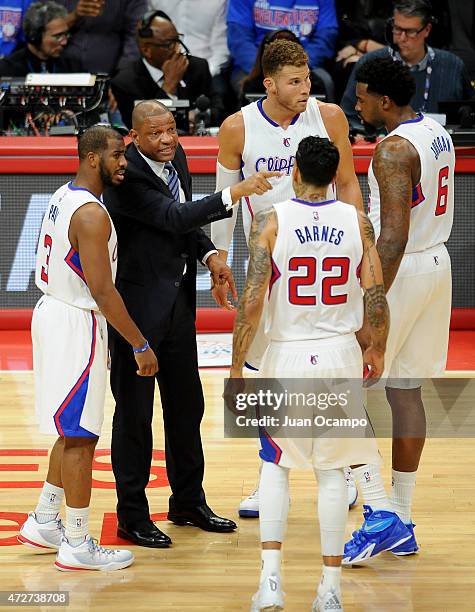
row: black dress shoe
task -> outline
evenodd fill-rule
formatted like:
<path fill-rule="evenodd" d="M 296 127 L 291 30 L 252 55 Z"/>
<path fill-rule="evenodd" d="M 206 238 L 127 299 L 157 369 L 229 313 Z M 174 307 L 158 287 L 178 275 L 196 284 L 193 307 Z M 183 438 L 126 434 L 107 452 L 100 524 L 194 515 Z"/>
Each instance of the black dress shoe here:
<path fill-rule="evenodd" d="M 139 523 L 133 523 L 129 524 L 121 523 L 118 524 L 117 535 L 122 538 L 130 541 L 140 546 L 155 548 L 164 548 L 169 547 L 172 543 L 171 538 L 157 528 L 155 524 L 151 521 L 142 521 Z"/>
<path fill-rule="evenodd" d="M 168 514 L 168 520 L 178 525 L 191 525 L 196 526 L 206 531 L 215 532 L 230 532 L 238 527 L 232 520 L 217 516 L 209 507 L 205 502 L 204 504 L 188 508 L 178 508 L 171 504 Z"/>

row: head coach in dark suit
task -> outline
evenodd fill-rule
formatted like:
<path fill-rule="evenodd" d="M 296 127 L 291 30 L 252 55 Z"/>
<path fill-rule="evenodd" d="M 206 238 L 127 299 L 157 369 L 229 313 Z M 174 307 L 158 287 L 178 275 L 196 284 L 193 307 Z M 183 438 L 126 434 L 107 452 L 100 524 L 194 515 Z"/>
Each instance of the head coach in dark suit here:
<path fill-rule="evenodd" d="M 232 206 L 243 196 L 264 192 L 272 187 L 266 179 L 278 173 L 259 173 L 240 183 L 196 202 L 191 202 L 191 180 L 184 152 L 179 144 L 173 115 L 158 101 L 146 101 L 136 106 L 133 115 L 132 142 L 126 152 L 128 164 L 124 180 L 118 188 L 106 190 L 104 199 L 118 234 L 118 265 L 116 285 L 129 311 L 158 357 L 159 371 L 156 377 L 159 385 L 163 411 L 167 473 L 171 488 L 168 519 L 179 525 L 191 524 L 209 531 L 226 532 L 237 528 L 233 521 L 216 516 L 208 506 L 202 486 L 204 462 L 200 433 L 200 425 L 204 410 L 204 400 L 198 371 L 195 322 L 197 259 L 207 265 L 215 283 L 228 283 L 236 296 L 231 270 L 221 261 L 215 247 L 199 226 L 230 216 Z M 110 343 L 111 359 L 111 385 L 116 404 L 112 436 L 112 462 L 118 497 L 118 534 L 140 545 L 154 547 L 167 547 L 172 541 L 151 522 L 145 489 L 149 479 L 152 454 L 152 419 L 155 382 L 137 376 L 132 348 L 111 329 Z"/>

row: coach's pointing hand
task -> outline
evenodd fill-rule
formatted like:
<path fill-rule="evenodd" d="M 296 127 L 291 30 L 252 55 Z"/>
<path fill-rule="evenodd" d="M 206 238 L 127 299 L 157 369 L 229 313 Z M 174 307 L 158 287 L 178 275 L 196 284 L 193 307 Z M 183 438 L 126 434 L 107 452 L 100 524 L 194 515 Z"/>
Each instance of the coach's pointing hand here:
<path fill-rule="evenodd" d="M 241 197 L 249 196 L 254 194 L 261 195 L 274 187 L 268 179 L 282 176 L 282 172 L 274 172 L 266 171 L 264 172 L 259 172 L 231 187 L 231 197 L 233 202 L 238 201 Z"/>

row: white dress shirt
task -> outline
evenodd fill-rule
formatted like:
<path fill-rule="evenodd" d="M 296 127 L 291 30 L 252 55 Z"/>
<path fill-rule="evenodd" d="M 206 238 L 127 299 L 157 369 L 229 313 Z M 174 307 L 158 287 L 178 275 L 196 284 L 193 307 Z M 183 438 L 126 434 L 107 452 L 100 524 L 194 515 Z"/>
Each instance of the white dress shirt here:
<path fill-rule="evenodd" d="M 168 176 L 169 172 L 165 167 L 165 162 L 158 162 L 147 157 L 137 148 L 137 151 L 150 167 L 156 176 L 168 186 Z M 226 187 L 221 193 L 222 201 L 228 211 L 234 205 L 231 199 L 230 187 Z M 201 260 L 204 266 L 209 258 L 212 254 L 218 254 L 218 250 L 214 249 L 206 253 Z M 180 202 L 185 202 L 186 200 L 185 195 L 178 176 Z M 184 275 L 186 272 L 186 262 L 183 273 Z"/>
<path fill-rule="evenodd" d="M 228 63 L 230 54 L 227 46 L 226 31 L 226 0 L 176 0 L 172 3 L 168 0 L 149 0 L 149 5 L 151 9 L 164 11 L 170 18 L 179 32 L 184 34 L 184 42 L 194 56 L 203 58 L 208 61 L 211 75 L 215 76 Z"/>

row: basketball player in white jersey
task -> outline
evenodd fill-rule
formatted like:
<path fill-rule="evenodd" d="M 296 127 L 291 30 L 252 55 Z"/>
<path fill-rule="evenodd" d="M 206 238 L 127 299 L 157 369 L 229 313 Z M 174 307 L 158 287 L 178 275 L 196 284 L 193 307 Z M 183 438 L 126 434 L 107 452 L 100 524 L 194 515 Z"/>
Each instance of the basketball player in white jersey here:
<path fill-rule="evenodd" d="M 100 199 L 105 185 L 118 185 L 123 179 L 126 165 L 124 140 L 119 133 L 109 127 L 95 126 L 85 131 L 78 141 L 79 169 L 74 180 L 58 189 L 50 200 L 43 220 L 39 238 L 35 280 L 43 295 L 34 309 L 32 323 L 33 357 L 35 381 L 36 409 L 40 432 L 59 436 L 51 451 L 48 473 L 35 512 L 31 512 L 18 537 L 20 542 L 38 552 L 57 552 L 55 567 L 60 570 L 117 570 L 129 566 L 134 560 L 133 554 L 126 550 L 109 550 L 102 547 L 89 535 L 88 522 L 94 450 L 102 427 L 107 376 L 107 321 L 117 329 L 129 343 L 137 363 L 139 376 L 153 376 L 158 370 L 157 359 L 146 340 L 130 317 L 114 284 L 117 255 L 117 238 L 112 222 Z M 66 502 L 66 523 L 64 529 L 58 514 L 64 497 Z"/>
<path fill-rule="evenodd" d="M 374 242 L 374 231 L 367 216 L 353 206 L 328 196 L 328 186 L 334 178 L 339 159 L 338 149 L 327 139 L 310 136 L 300 141 L 293 166 L 292 175 L 295 196 L 255 215 L 249 240 L 250 260 L 245 288 L 238 309 L 233 338 L 233 356 L 230 378 L 241 378 L 247 352 L 255 335 L 265 301 L 269 300 L 266 328 L 270 343 L 264 355 L 259 373 L 264 378 L 350 378 L 362 380 L 363 362 L 371 367 L 370 376 L 376 379 L 382 374 L 389 318 L 380 265 Z M 253 598 L 251 611 L 282 610 L 284 606 L 280 575 L 281 547 L 285 531 L 289 503 L 288 482 L 289 467 L 313 467 L 319 482 L 319 513 L 323 567 L 322 579 L 313 606 L 314 611 L 343 610 L 340 589 L 341 563 L 348 506 L 344 466 L 366 464 L 365 456 L 379 463 L 380 459 L 374 438 L 273 438 L 264 430 L 260 430 L 261 457 L 264 461 L 260 481 L 260 524 L 262 548 L 262 569 L 259 589 Z M 364 313 L 368 322 L 370 343 L 363 356 L 355 334 L 362 326 Z M 356 275 L 361 263 L 361 286 Z M 356 408 L 361 415 L 365 414 L 362 404 Z"/>
<path fill-rule="evenodd" d="M 412 497 L 426 431 L 425 413 L 421 395 L 421 379 L 443 376 L 447 357 L 451 304 L 451 262 L 445 243 L 449 238 L 453 221 L 455 152 L 450 136 L 440 124 L 428 117 L 415 113 L 409 104 L 415 90 L 413 78 L 408 68 L 400 62 L 381 58 L 367 62 L 357 73 L 357 110 L 366 122 L 377 127 L 385 127 L 389 134 L 377 145 L 368 174 L 370 193 L 370 215 L 378 237 L 377 244 L 391 316 L 391 329 L 387 345 L 385 378 L 386 394 L 392 410 L 393 432 L 392 457 L 392 492 L 388 500 L 378 466 L 366 465 L 355 472 L 367 505 L 364 525 L 346 545 L 344 563 L 350 564 L 368 559 L 387 549 L 397 555 L 409 555 L 418 552 L 411 515 Z M 406 538 L 405 542 L 395 548 L 392 543 L 396 534 L 398 539 Z M 378 519 L 380 511 L 385 512 L 385 523 Z M 370 528 L 377 519 L 380 528 Z"/>
<path fill-rule="evenodd" d="M 225 120 L 219 132 L 219 146 L 216 190 L 238 182 L 241 174 L 246 177 L 259 170 L 270 169 L 283 171 L 283 177 L 275 181 L 273 190 L 267 194 L 245 198 L 242 209 L 244 231 L 247 242 L 253 216 L 276 202 L 293 197 L 292 170 L 298 144 L 305 136 L 314 135 L 330 138 L 339 149 L 340 161 L 334 182 L 328 188 L 329 197 L 336 192 L 341 200 L 354 204 L 358 209 L 363 210 L 361 192 L 354 169 L 352 152 L 348 136 L 348 123 L 342 110 L 334 104 L 321 103 L 310 97 L 310 74 L 307 55 L 300 44 L 286 40 L 278 40 L 271 43 L 264 52 L 262 59 L 266 97 L 245 107 Z M 221 256 L 226 261 L 237 218 L 237 210 L 233 210 L 233 217 L 211 224 L 212 239 Z M 247 366 L 257 370 L 267 344 L 264 332 L 265 310 L 263 319 L 247 357 Z M 258 490 L 240 503 L 240 516 L 258 517 Z M 215 287 L 212 292 L 217 302 L 226 307 L 232 307 L 227 300 L 225 287 Z M 350 506 L 356 502 L 357 490 L 351 479 L 348 492 Z"/>

